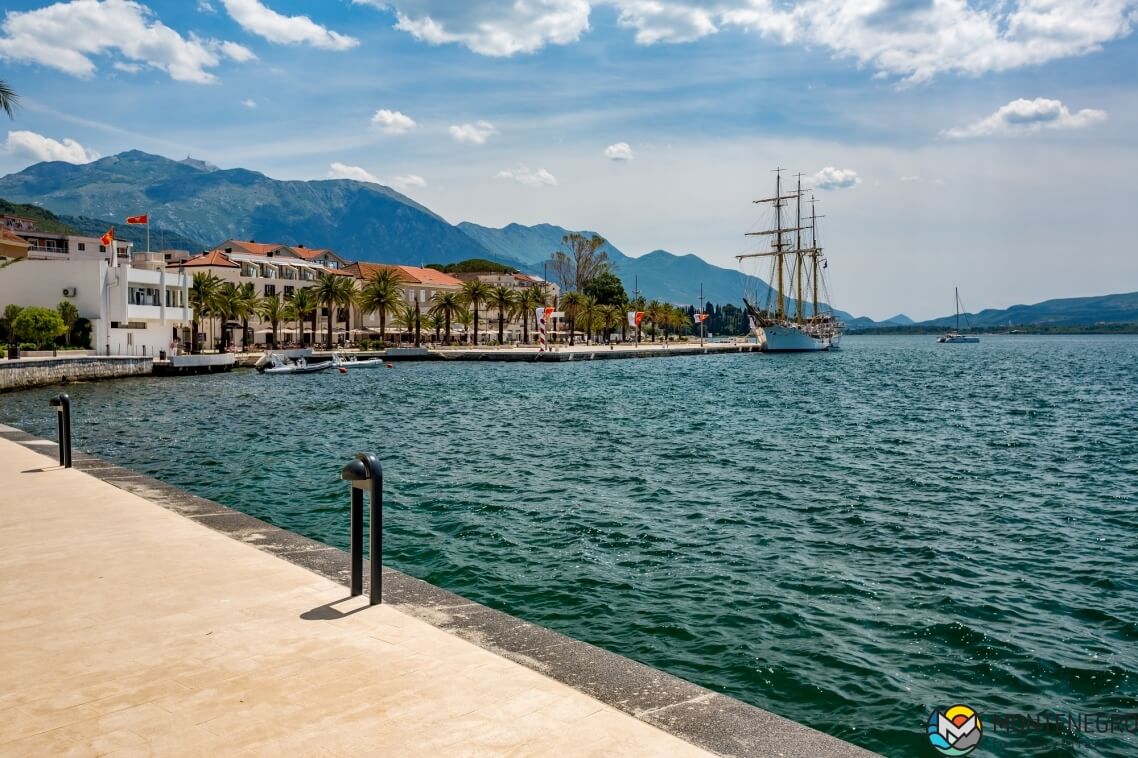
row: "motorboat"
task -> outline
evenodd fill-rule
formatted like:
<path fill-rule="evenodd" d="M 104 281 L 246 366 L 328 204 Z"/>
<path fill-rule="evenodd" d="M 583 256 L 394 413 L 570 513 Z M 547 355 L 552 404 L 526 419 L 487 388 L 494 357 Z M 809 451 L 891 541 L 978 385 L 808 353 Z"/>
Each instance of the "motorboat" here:
<path fill-rule="evenodd" d="M 332 363 L 339 368 L 374 368 L 383 367 L 386 362 L 383 358 L 379 358 L 361 359 L 356 356 L 348 356 L 338 353 L 333 356 Z"/>
<path fill-rule="evenodd" d="M 305 357 L 300 357 L 294 360 L 289 360 L 275 353 L 271 353 L 259 360 L 256 366 L 258 372 L 266 374 L 302 374 L 317 373 L 331 368 L 335 365 L 331 360 L 310 364 Z"/>

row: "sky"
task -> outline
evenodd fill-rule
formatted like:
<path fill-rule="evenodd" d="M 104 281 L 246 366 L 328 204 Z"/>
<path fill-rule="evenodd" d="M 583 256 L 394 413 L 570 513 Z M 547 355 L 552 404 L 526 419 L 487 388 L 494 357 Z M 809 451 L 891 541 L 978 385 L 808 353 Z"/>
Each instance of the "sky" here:
<path fill-rule="evenodd" d="M 765 226 L 766 214 L 750 201 L 772 194 L 775 167 L 799 175 L 816 196 L 834 306 L 881 320 L 901 312 L 919 320 L 952 313 L 955 286 L 969 311 L 1062 297 L 1138 291 L 1138 39 L 1138 0 L 518 0 L 77 0 L 52 3 L 8 0 L 0 28 L 0 78 L 20 95 L 19 107 L 0 135 L 0 173 L 11 173 L 42 160 L 88 161 L 131 149 L 255 170 L 278 179 L 352 178 L 391 186 L 447 219 L 493 226 L 546 223 L 598 231 L 629 256 L 662 249 L 737 269 L 736 255 L 757 249 L 743 233 Z"/>

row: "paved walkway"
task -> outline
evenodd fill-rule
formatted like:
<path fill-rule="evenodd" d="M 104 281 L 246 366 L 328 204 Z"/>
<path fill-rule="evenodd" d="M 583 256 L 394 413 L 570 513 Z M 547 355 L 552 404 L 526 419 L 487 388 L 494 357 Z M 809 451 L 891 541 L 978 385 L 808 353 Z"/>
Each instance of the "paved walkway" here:
<path fill-rule="evenodd" d="M 558 755 L 705 755 L 703 751 L 573 689 L 389 607 L 348 599 L 343 587 L 76 470 L 56 469 L 53 460 L 0 438 L 0 754 L 5 755 Z"/>

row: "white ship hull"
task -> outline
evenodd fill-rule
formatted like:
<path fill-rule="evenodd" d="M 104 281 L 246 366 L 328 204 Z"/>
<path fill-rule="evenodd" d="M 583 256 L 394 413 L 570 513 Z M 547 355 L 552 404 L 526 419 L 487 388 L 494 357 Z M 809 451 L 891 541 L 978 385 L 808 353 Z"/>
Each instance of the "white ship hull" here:
<path fill-rule="evenodd" d="M 788 326 L 767 326 L 756 329 L 761 349 L 766 352 L 802 352 L 825 351 L 831 348 L 831 337 L 812 335 L 801 329 Z"/>

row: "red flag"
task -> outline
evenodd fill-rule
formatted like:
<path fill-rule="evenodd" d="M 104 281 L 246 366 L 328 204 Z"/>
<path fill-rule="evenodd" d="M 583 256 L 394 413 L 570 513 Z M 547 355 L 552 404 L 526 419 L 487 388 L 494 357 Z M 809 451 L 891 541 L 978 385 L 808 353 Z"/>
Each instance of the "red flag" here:
<path fill-rule="evenodd" d="M 115 238 L 113 225 L 100 239 L 101 243 L 106 246 L 109 246 L 113 242 Z"/>
<path fill-rule="evenodd" d="M 142 215 L 127 217 L 126 222 L 128 224 L 136 224 L 140 225 L 144 224 L 148 224 L 148 214 L 144 214 Z"/>

